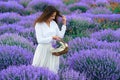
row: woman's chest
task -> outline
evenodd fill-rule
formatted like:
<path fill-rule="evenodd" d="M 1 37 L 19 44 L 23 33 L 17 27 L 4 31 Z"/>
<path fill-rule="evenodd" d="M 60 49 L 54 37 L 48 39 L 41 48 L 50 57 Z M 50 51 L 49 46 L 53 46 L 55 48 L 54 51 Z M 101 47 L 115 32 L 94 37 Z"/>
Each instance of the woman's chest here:
<path fill-rule="evenodd" d="M 46 26 L 42 28 L 44 29 L 42 30 L 44 38 L 45 37 L 52 36 L 56 35 L 56 31 L 55 28 L 54 28 L 50 26 L 51 27 Z"/>

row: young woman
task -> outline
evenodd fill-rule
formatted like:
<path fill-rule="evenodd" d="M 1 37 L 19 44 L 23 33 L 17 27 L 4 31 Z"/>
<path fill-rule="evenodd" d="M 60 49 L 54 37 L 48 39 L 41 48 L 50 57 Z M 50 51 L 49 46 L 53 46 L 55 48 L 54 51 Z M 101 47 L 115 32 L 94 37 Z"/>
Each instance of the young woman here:
<path fill-rule="evenodd" d="M 56 40 L 61 40 L 62 37 L 63 39 L 66 29 L 66 17 L 61 15 L 60 14 L 60 13 L 55 7 L 51 6 L 47 6 L 41 15 L 35 22 L 35 29 L 36 37 L 38 44 L 37 48 L 36 48 L 33 60 L 32 65 L 38 67 L 45 67 L 54 72 L 57 73 L 59 68 L 59 56 L 52 55 L 51 51 L 50 50 L 52 46 L 52 42 Z M 63 24 L 60 32 L 59 28 L 57 24 L 57 20 L 59 16 L 60 17 L 62 18 L 62 22 Z"/>

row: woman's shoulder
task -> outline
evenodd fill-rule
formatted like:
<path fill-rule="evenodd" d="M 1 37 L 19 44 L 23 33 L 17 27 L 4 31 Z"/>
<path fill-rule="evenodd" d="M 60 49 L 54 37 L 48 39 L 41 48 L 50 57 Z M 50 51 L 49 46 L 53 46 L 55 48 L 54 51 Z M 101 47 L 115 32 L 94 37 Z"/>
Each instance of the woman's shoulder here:
<path fill-rule="evenodd" d="M 53 19 L 51 22 L 57 24 Z"/>
<path fill-rule="evenodd" d="M 45 24 L 42 22 L 37 22 L 35 25 L 36 30 L 37 29 L 40 28 Z"/>
<path fill-rule="evenodd" d="M 40 26 L 44 25 L 44 22 L 38 22 L 34 25 L 36 26 Z"/>
<path fill-rule="evenodd" d="M 43 25 L 44 22 L 37 22 L 36 25 Z"/>
<path fill-rule="evenodd" d="M 57 25 L 57 23 L 53 20 L 52 19 L 52 24 L 55 25 Z"/>

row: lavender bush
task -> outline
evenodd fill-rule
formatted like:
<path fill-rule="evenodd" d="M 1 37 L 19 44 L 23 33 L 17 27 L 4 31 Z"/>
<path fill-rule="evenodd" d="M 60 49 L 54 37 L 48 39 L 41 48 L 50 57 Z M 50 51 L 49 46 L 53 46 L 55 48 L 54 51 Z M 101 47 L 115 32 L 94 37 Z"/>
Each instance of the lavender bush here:
<path fill-rule="evenodd" d="M 64 72 L 60 73 L 60 80 L 79 80 L 79 72 L 77 72 L 73 70 L 67 70 Z"/>
<path fill-rule="evenodd" d="M 85 3 L 89 5 L 95 4 L 95 0 L 80 0 L 80 2 Z"/>
<path fill-rule="evenodd" d="M 83 12 L 84 12 L 88 11 L 86 10 L 90 8 L 89 7 L 87 4 L 83 3 L 75 3 L 70 5 L 69 4 L 69 8 L 71 11 L 80 10 Z"/>
<path fill-rule="evenodd" d="M 119 31 L 120 30 L 116 31 L 109 29 L 105 29 L 107 30 L 102 30 L 98 32 L 93 33 L 91 34 L 91 38 L 92 38 L 103 41 L 111 42 L 115 42 L 119 41 L 120 43 L 120 36 L 118 35 L 120 35 Z"/>
<path fill-rule="evenodd" d="M 30 66 L 31 65 L 27 66 L 23 65 L 24 66 L 15 67 L 17 66 L 12 66 L 6 69 L 1 71 L 0 74 L 1 78 L 0 76 L 0 80 L 5 80 L 3 79 L 10 80 L 59 80 L 59 78 L 57 74 L 53 74 L 55 73 L 49 71 L 48 69 L 36 67 Z"/>
<path fill-rule="evenodd" d="M 23 30 L 25 29 L 23 28 L 25 27 L 14 24 L 10 24 L 6 25 L 0 26 L 0 35 L 4 34 L 5 33 L 20 33 L 22 29 Z"/>
<path fill-rule="evenodd" d="M 36 10 L 37 11 L 43 11 L 43 10 L 46 6 L 51 5 L 56 6 L 54 7 L 59 8 L 65 5 L 61 2 L 63 1 L 58 1 L 44 0 L 32 0 L 28 5 L 28 7 L 30 7 Z M 64 8 L 63 7 L 63 9 L 64 9 Z"/>
<path fill-rule="evenodd" d="M 32 24 L 36 19 L 37 18 L 41 15 L 42 12 L 37 12 L 37 13 L 26 16 L 22 17 L 22 20 L 20 21 L 28 21 L 29 23 L 29 20 L 33 21 Z"/>
<path fill-rule="evenodd" d="M 31 42 L 33 42 L 33 44 L 38 44 L 36 39 L 35 32 L 35 31 L 33 27 L 31 28 L 22 30 L 19 34 L 20 35 L 27 39 Z"/>
<path fill-rule="evenodd" d="M 107 21 L 101 23 L 101 28 L 104 29 L 110 29 L 108 28 L 112 29 L 116 30 L 116 29 L 120 28 L 120 26 L 119 28 L 120 24 L 119 21 L 108 21 L 106 22 Z"/>
<path fill-rule="evenodd" d="M 8 12 L 16 12 L 20 14 L 22 14 L 22 13 L 24 9 L 24 7 L 15 1 L 10 1 L 6 2 L 0 1 L 0 11 L 1 13 Z M 11 4 L 12 4 L 12 5 L 11 6 Z"/>
<path fill-rule="evenodd" d="M 103 29 L 110 28 L 115 29 L 119 28 L 120 24 L 120 15 L 118 14 L 97 14 L 99 15 L 94 15 L 93 17 L 94 21 L 100 23 L 101 29 Z"/>
<path fill-rule="evenodd" d="M 34 21 L 30 19 L 26 20 L 22 20 L 16 23 L 19 25 L 23 26 L 25 28 L 29 28 L 34 26 L 33 23 L 34 25 Z"/>
<path fill-rule="evenodd" d="M 20 21 L 16 23 L 16 24 L 24 26 L 24 28 L 27 28 L 34 27 L 34 23 L 37 17 L 38 18 L 41 14 L 43 12 L 38 12 L 30 15 L 24 16 L 22 16 Z"/>
<path fill-rule="evenodd" d="M 109 0 L 109 2 L 111 2 L 120 3 L 120 1 L 118 0 Z"/>
<path fill-rule="evenodd" d="M 98 7 L 105 7 L 109 6 L 109 4 L 108 0 L 96 0 L 95 2 Z"/>
<path fill-rule="evenodd" d="M 101 49 L 112 50 L 117 52 L 120 53 L 120 42 L 115 42 L 109 43 L 105 41 L 99 41 L 95 39 L 90 38 L 92 39 L 89 38 L 80 38 L 78 37 L 68 42 L 69 48 L 69 53 L 66 55 L 71 56 L 72 56 L 74 52 L 77 52 L 81 50 L 86 50 L 90 49 L 88 50 L 95 49 Z"/>
<path fill-rule="evenodd" d="M 86 30 L 95 28 L 96 26 L 96 25 L 92 20 L 92 19 L 88 17 L 83 17 L 75 14 L 71 14 L 73 15 L 70 15 L 66 18 L 68 19 L 67 23 L 68 21 L 67 26 L 69 26 L 66 33 L 67 35 L 71 35 L 84 36 L 82 35 L 86 36 L 87 34 L 88 33 L 83 34 Z M 83 32 L 83 33 L 82 34 L 82 32 Z"/>
<path fill-rule="evenodd" d="M 70 69 L 66 69 L 66 70 L 60 73 L 59 74 L 60 80 L 88 80 L 90 79 L 86 78 L 85 74 L 81 73 L 83 74 L 81 74 L 78 72 L 74 70 Z"/>
<path fill-rule="evenodd" d="M 79 71 L 80 73 L 82 72 L 86 72 L 86 76 L 91 78 L 91 80 L 119 80 L 120 76 L 120 55 L 117 53 L 110 50 L 102 50 L 97 49 L 93 50 L 81 51 L 77 53 L 75 53 L 70 59 L 69 57 L 68 63 L 70 67 L 76 71 Z"/>
<path fill-rule="evenodd" d="M 35 50 L 35 48 L 32 42 L 29 41 L 21 36 L 20 36 L 17 34 L 12 34 L 8 33 L 10 34 L 7 33 L 0 36 L 0 45 L 6 45 L 15 46 L 13 45 L 19 46 L 30 51 L 34 52 Z"/>
<path fill-rule="evenodd" d="M 18 1 L 14 0 L 0 0 L 1 1 L 7 2 L 10 1 L 16 1 L 16 2 L 21 0 L 16 0 Z"/>
<path fill-rule="evenodd" d="M 0 15 L 0 22 L 3 24 L 12 24 L 17 22 L 21 20 L 21 16 L 19 14 L 15 13 L 11 12 L 13 13 L 6 12 L 8 13 L 4 13 Z"/>
<path fill-rule="evenodd" d="M 31 0 L 19 0 L 19 3 L 25 7 L 23 8 L 26 8 L 28 4 Z"/>
<path fill-rule="evenodd" d="M 97 7 L 95 8 L 90 8 L 88 11 L 87 9 L 87 13 L 96 14 L 113 14 L 111 13 L 113 12 L 108 9 L 104 7 Z"/>
<path fill-rule="evenodd" d="M 27 8 L 24 8 L 24 10 L 22 14 L 24 16 L 34 14 L 36 11 L 33 9 L 29 7 L 25 7 Z"/>
<path fill-rule="evenodd" d="M 95 15 L 94 14 L 93 19 L 97 20 L 98 19 L 103 19 L 103 22 L 110 21 L 115 22 L 119 22 L 120 18 L 120 14 L 97 14 L 99 15 Z"/>
<path fill-rule="evenodd" d="M 30 7 L 37 12 L 39 11 L 43 11 L 44 10 L 46 6 L 51 5 L 55 6 L 56 8 L 60 10 L 61 13 L 65 14 L 69 14 L 70 12 L 71 11 L 67 8 L 66 4 L 65 6 L 61 0 L 57 1 L 53 0 L 55 1 L 47 0 L 34 0 L 30 2 L 27 7 Z"/>
<path fill-rule="evenodd" d="M 63 0 L 63 3 L 66 5 L 68 5 L 76 3 L 76 1 L 74 0 L 68 0 L 70 1 L 66 0 Z"/>
<path fill-rule="evenodd" d="M 0 26 L 2 26 L 3 25 L 0 21 Z"/>
<path fill-rule="evenodd" d="M 26 29 L 22 26 L 21 26 L 14 24 L 10 25 L 12 24 L 8 25 L 5 25 L 0 27 L 0 32 L 1 30 L 0 35 L 7 33 L 12 33 L 17 34 L 29 40 L 29 41 L 35 43 L 33 44 L 37 44 L 37 41 L 36 41 L 34 28 L 32 27 L 28 29 L 29 28 Z"/>
<path fill-rule="evenodd" d="M 31 52 L 24 49 L 20 47 L 14 46 L 9 46 L 5 45 L 7 46 L 0 46 L 0 70 L 5 69 L 9 66 L 14 65 L 19 66 L 20 65 L 24 65 L 22 64 L 26 65 L 31 64 L 32 59 L 33 57 L 33 53 L 31 53 Z"/>

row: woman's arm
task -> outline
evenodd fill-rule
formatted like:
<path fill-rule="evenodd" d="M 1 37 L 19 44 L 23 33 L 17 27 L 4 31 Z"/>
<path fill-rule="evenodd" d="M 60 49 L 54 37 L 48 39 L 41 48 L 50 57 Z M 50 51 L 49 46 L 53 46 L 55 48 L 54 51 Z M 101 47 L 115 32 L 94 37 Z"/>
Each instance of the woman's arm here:
<path fill-rule="evenodd" d="M 35 31 L 36 37 L 38 43 L 48 43 L 52 42 L 53 38 L 52 40 L 52 36 L 50 37 L 44 38 L 42 34 L 43 32 L 42 28 L 39 23 L 36 23 L 35 27 Z"/>
<path fill-rule="evenodd" d="M 66 25 L 62 25 L 61 32 L 59 28 L 58 28 L 58 24 L 56 28 L 58 29 L 56 29 L 57 33 L 57 37 L 58 36 L 61 38 L 63 38 L 66 31 Z"/>
<path fill-rule="evenodd" d="M 62 38 L 63 38 L 66 31 L 66 17 L 64 16 L 62 16 L 62 20 L 63 26 L 62 24 L 61 32 L 59 29 L 57 24 L 56 22 L 57 28 L 57 36 L 61 37 Z"/>

